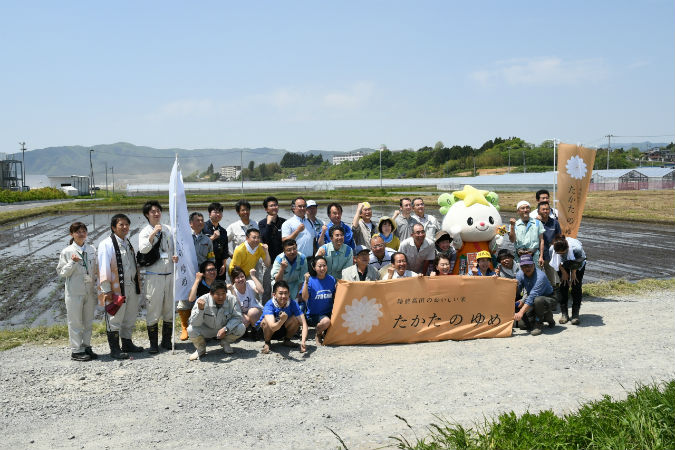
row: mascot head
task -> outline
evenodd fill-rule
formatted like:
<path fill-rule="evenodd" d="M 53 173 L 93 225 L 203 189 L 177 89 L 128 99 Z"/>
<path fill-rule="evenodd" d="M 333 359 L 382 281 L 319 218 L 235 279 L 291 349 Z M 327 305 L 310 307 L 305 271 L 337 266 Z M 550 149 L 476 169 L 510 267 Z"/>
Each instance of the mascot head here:
<path fill-rule="evenodd" d="M 456 191 L 451 194 L 445 193 L 439 197 L 438 202 L 441 207 L 440 211 L 444 216 L 441 228 L 452 236 L 460 235 L 462 242 L 472 242 L 489 241 L 495 237 L 498 228 L 502 223 L 499 212 L 498 197 L 496 193 L 483 190 L 478 190 L 469 185 L 465 185 L 463 191 Z"/>

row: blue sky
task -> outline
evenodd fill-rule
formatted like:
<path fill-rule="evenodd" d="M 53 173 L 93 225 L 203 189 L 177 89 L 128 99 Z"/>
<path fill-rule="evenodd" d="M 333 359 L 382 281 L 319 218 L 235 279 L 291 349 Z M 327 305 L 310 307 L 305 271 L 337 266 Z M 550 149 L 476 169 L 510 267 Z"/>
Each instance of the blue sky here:
<path fill-rule="evenodd" d="M 0 152 L 15 152 L 21 140 L 30 148 L 66 145 L 91 145 L 125 141 L 140 145 L 189 148 L 272 147 L 296 151 L 315 149 L 345 150 L 386 144 L 390 149 L 417 148 L 442 140 L 446 145 L 477 145 L 496 136 L 519 136 L 534 144 L 555 136 L 565 142 L 600 145 L 608 133 L 623 136 L 673 135 L 675 120 L 675 34 L 673 1 L 484 2 L 422 1 L 318 2 L 314 1 L 202 2 L 145 1 L 141 2 L 3 2 L 0 8 L 0 51 L 3 61 L 0 77 Z M 615 141 L 672 141 L 673 136 L 619 138 Z"/>

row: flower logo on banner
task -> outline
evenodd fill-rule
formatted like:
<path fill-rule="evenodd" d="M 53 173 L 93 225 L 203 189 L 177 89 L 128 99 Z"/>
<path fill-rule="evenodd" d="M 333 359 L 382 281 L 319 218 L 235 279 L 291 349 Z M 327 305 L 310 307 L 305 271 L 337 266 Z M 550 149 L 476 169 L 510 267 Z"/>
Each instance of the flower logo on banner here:
<path fill-rule="evenodd" d="M 582 179 L 586 176 L 587 168 L 586 164 L 580 156 L 575 155 L 568 160 L 566 164 L 567 173 L 574 179 Z"/>
<path fill-rule="evenodd" d="M 343 322 L 342 326 L 348 328 L 348 333 L 356 333 L 358 336 L 364 332 L 369 332 L 373 326 L 377 326 L 379 322 L 379 317 L 383 316 L 381 309 L 382 305 L 377 303 L 375 298 L 369 299 L 365 296 L 360 299 L 353 299 L 351 305 L 346 305 L 345 312 L 342 316 Z"/>

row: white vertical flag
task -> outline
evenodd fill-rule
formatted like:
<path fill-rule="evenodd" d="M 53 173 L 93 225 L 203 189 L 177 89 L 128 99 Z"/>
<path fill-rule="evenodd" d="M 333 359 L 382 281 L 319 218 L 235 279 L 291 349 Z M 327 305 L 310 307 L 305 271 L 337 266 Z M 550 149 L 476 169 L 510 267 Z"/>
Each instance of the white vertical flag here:
<path fill-rule="evenodd" d="M 174 301 L 187 300 L 198 269 L 195 249 L 190 226 L 185 193 L 177 156 L 170 176 L 169 197 L 169 205 L 175 249 L 178 260 L 175 266 L 174 277 Z"/>

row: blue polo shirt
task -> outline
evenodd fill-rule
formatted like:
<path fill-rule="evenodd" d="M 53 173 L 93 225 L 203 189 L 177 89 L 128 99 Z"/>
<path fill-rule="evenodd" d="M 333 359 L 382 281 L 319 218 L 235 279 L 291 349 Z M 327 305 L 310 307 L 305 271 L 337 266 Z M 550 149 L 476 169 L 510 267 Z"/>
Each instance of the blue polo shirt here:
<path fill-rule="evenodd" d="M 335 278 L 330 275 L 326 275 L 323 280 L 316 277 L 311 277 L 308 281 L 308 287 L 309 297 L 307 301 L 307 315 L 329 315 L 332 313 L 336 282 Z"/>
<path fill-rule="evenodd" d="M 544 228 L 543 238 L 544 240 L 544 254 L 543 256 L 545 261 L 550 261 L 552 255 L 549 248 L 555 236 L 562 234 L 561 228 L 559 223 L 557 219 L 550 217 L 547 222 L 541 222 Z"/>
<path fill-rule="evenodd" d="M 518 282 L 518 292 L 522 292 L 523 287 L 528 295 L 524 300 L 525 303 L 532 306 L 536 297 L 541 296 L 549 296 L 553 293 L 553 289 L 548 279 L 543 271 L 536 267 L 531 277 L 526 277 L 522 269 L 515 275 Z"/>
<path fill-rule="evenodd" d="M 266 315 L 273 315 L 277 319 L 282 311 L 286 313 L 289 318 L 294 317 L 301 316 L 302 313 L 298 304 L 294 299 L 290 299 L 285 308 L 276 308 L 272 299 L 268 300 L 263 308 L 263 312 L 260 318 L 254 326 L 259 327 L 262 321 Z"/>

